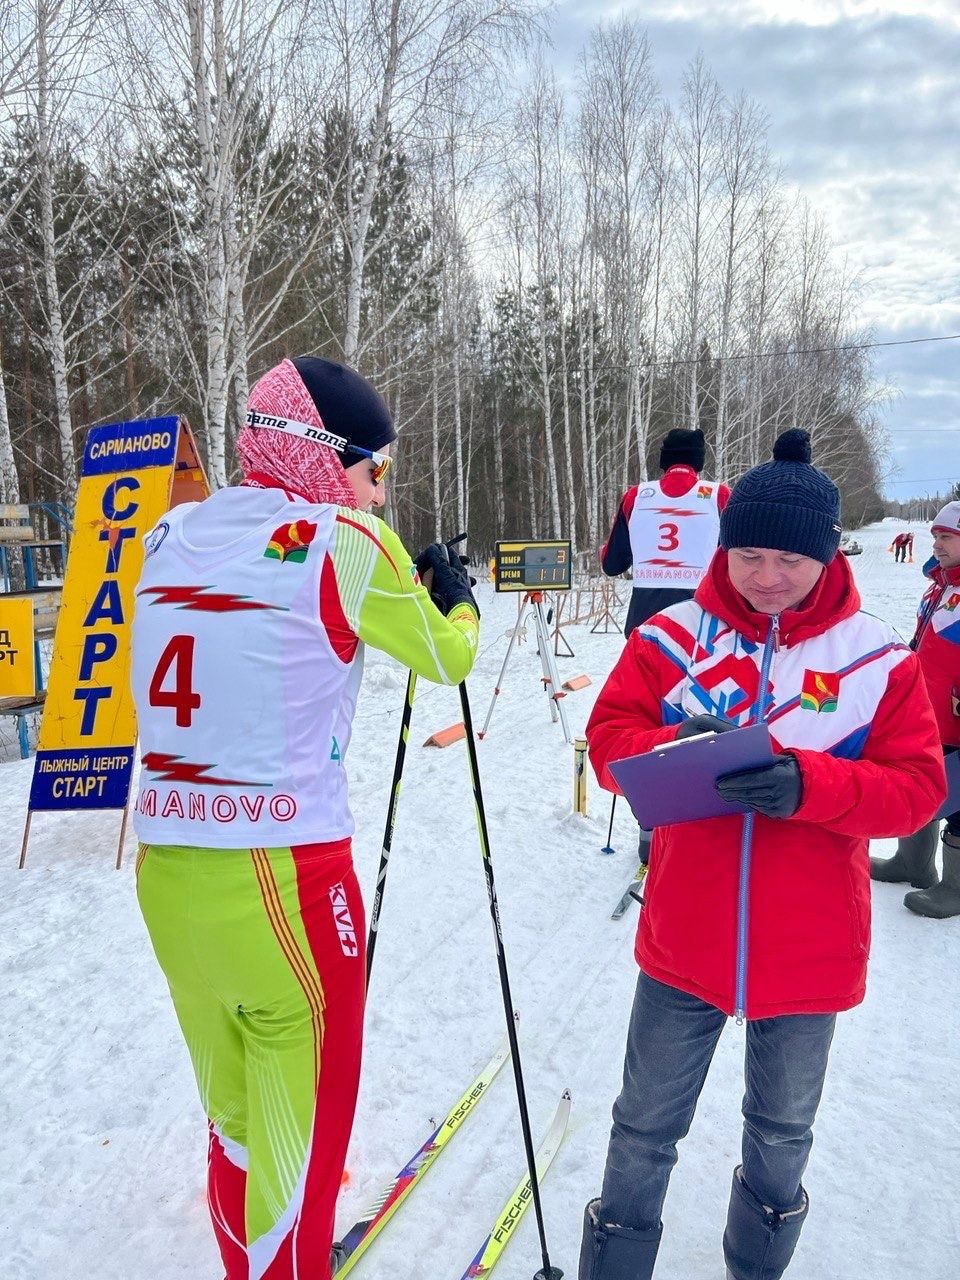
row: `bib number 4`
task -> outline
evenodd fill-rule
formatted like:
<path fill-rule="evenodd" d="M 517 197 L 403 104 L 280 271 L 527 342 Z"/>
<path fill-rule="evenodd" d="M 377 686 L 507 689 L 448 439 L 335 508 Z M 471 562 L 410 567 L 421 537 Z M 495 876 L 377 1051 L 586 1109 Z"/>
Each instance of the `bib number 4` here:
<path fill-rule="evenodd" d="M 201 706 L 201 696 L 194 691 L 192 683 L 195 636 L 175 635 L 169 641 L 160 657 L 149 685 L 149 704 L 154 707 L 172 708 L 175 712 L 175 722 L 178 727 L 187 728 L 191 727 L 193 712 Z M 172 669 L 172 687 L 163 687 Z"/>

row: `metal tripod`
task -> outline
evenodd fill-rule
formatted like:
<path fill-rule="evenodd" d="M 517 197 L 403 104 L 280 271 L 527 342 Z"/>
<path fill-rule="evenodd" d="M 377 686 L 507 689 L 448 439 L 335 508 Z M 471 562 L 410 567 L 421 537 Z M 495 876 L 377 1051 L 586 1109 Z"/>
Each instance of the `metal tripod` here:
<path fill-rule="evenodd" d="M 543 607 L 544 592 L 539 591 L 525 593 L 516 626 L 512 631 L 510 640 L 484 724 L 477 736 L 482 740 L 486 735 L 504 679 L 508 664 L 519 634 L 523 630 L 528 610 L 533 615 L 542 670 L 542 683 L 549 700 L 551 720 L 555 723 L 560 721 L 565 739 L 568 743 L 572 742 L 562 700 L 566 695 L 561 688 L 548 626 Z"/>

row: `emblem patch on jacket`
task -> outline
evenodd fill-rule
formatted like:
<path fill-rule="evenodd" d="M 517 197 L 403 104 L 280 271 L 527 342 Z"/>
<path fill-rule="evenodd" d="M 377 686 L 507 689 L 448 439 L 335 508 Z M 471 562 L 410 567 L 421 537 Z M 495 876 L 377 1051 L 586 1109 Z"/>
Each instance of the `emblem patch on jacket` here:
<path fill-rule="evenodd" d="M 713 486 L 709 485 L 699 485 L 697 491 L 697 497 L 701 499 L 708 499 L 712 496 L 713 490 Z"/>
<path fill-rule="evenodd" d="M 264 553 L 264 558 L 271 558 L 284 562 L 303 563 L 307 557 L 309 545 L 315 537 L 317 526 L 304 520 L 299 520 L 290 524 L 282 525 L 273 532 Z"/>
<path fill-rule="evenodd" d="M 954 592 L 948 597 L 943 606 L 947 611 L 955 611 L 960 604 L 960 592 Z"/>
<path fill-rule="evenodd" d="M 828 673 L 805 670 L 804 674 L 800 700 L 801 708 L 819 713 L 835 712 L 838 707 L 840 688 L 840 675 L 836 673 Z"/>

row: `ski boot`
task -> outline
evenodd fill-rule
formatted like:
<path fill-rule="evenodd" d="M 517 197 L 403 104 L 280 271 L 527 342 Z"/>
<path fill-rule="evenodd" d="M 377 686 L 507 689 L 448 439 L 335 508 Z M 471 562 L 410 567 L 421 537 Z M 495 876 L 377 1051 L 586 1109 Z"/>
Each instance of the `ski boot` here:
<path fill-rule="evenodd" d="M 941 881 L 924 890 L 908 893 L 904 899 L 904 905 L 913 912 L 924 917 L 942 919 L 960 916 L 960 836 L 954 835 L 948 831 L 943 838 L 943 873 Z"/>
<path fill-rule="evenodd" d="M 579 1267 L 579 1280 L 651 1280 L 662 1233 L 662 1222 L 655 1228 L 644 1230 L 633 1229 L 599 1221 L 599 1199 L 588 1202 L 584 1215 L 584 1225 Z"/>
<path fill-rule="evenodd" d="M 935 857 L 940 822 L 936 818 L 910 837 L 903 837 L 899 840 L 896 854 L 888 859 L 870 858 L 870 876 L 873 881 L 892 883 L 910 883 L 916 889 L 928 889 L 937 884 Z"/>

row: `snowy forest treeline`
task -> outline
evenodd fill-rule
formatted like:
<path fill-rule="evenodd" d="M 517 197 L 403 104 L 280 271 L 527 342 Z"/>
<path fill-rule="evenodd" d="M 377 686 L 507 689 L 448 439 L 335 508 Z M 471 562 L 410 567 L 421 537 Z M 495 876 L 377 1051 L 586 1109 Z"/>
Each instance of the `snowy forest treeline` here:
<path fill-rule="evenodd" d="M 624 486 L 652 472 L 660 439 L 669 426 L 704 426 L 710 447 L 708 471 L 730 481 L 767 455 L 775 434 L 795 423 L 811 430 L 816 460 L 841 483 L 848 526 L 881 516 L 878 391 L 855 327 L 856 291 L 813 208 L 790 192 L 769 150 L 763 113 L 693 54 L 676 101 L 664 98 L 643 24 L 625 18 L 596 28 L 565 81 L 553 71 L 547 14 L 533 0 L 0 0 L 0 501 L 72 500 L 83 433 L 95 422 L 179 412 L 194 425 L 215 486 L 235 478 L 232 445 L 251 381 L 284 354 L 323 354 L 355 364 L 387 394 L 401 432 L 387 515 L 413 543 L 468 527 L 477 550 L 504 536 L 570 536 L 581 549 L 601 542 Z"/>

